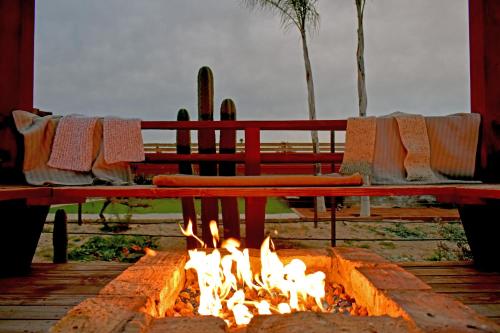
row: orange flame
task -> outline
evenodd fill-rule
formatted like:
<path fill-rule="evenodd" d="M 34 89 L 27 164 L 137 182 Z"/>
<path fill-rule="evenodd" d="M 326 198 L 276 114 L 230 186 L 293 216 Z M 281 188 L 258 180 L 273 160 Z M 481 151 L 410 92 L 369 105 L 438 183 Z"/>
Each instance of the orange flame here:
<path fill-rule="evenodd" d="M 305 310 L 304 302 L 308 296 L 313 297 L 320 310 L 324 311 L 322 301 L 325 296 L 325 273 L 320 271 L 310 274 L 306 274 L 306 266 L 304 262 L 298 259 L 294 259 L 286 265 L 282 263 L 274 249 L 271 239 L 267 237 L 262 244 L 260 253 L 261 265 L 261 273 L 255 274 L 251 270 L 249 251 L 248 249 L 239 250 L 240 242 L 235 239 L 227 239 L 220 245 L 230 253 L 222 256 L 217 248 L 210 253 L 203 251 L 189 250 L 189 258 L 184 269 L 196 269 L 200 291 L 199 314 L 223 317 L 223 304 L 225 303 L 228 310 L 233 312 L 237 325 L 247 325 L 253 317 L 249 307 L 254 307 L 258 314 L 285 313 Z M 245 299 L 245 289 L 253 290 L 259 293 L 276 293 L 287 296 L 288 301 L 280 303 L 275 308 L 265 300 L 253 301 Z M 219 242 L 218 228 L 215 221 L 211 221 L 210 228 L 213 238 L 214 248 Z M 181 229 L 184 235 L 195 237 L 204 246 L 203 242 L 193 234 L 190 222 L 185 230 Z"/>

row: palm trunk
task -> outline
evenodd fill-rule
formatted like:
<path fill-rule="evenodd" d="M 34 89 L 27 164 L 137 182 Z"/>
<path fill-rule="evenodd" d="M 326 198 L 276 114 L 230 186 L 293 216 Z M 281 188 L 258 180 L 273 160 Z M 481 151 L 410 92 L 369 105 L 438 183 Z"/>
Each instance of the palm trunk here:
<path fill-rule="evenodd" d="M 363 20 L 365 1 L 367 0 L 355 0 L 356 4 L 358 28 L 357 31 L 358 43 L 356 55 L 357 61 L 358 94 L 359 110 L 359 117 L 366 117 L 367 103 L 366 82 L 364 60 L 364 33 Z M 360 217 L 367 217 L 371 215 L 370 208 L 370 201 L 369 197 L 365 196 L 360 198 Z M 368 176 L 364 176 L 364 180 L 365 184 L 369 185 L 369 180 Z"/>
<path fill-rule="evenodd" d="M 357 13 L 358 23 L 357 35 L 358 39 L 358 44 L 356 56 L 357 58 L 358 90 L 359 106 L 359 114 L 362 118 L 366 116 L 367 104 L 367 98 L 365 78 L 364 51 L 364 31 L 363 24 L 364 4 L 364 0 L 356 0 Z"/>
<path fill-rule="evenodd" d="M 312 71 L 307 44 L 306 32 L 305 31 L 301 31 L 304 61 L 305 64 L 306 78 L 308 94 L 309 120 L 316 120 L 315 98 Z M 319 140 L 317 131 L 311 131 L 311 136 L 313 147 L 313 153 L 319 153 L 320 151 Z M 325 212 L 326 210 L 325 202 L 324 197 L 317 197 L 315 210 L 316 209 L 320 212 Z M 317 163 L 315 166 L 315 175 L 321 175 L 321 164 Z"/>

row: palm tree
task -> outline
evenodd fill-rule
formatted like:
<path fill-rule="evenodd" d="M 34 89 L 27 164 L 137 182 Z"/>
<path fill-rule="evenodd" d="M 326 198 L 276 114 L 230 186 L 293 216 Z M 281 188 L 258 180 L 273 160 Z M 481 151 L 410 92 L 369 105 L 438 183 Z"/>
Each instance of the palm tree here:
<path fill-rule="evenodd" d="M 367 102 L 366 81 L 366 77 L 364 61 L 364 31 L 363 22 L 366 0 L 355 0 L 357 15 L 357 34 L 358 42 L 356 54 L 357 64 L 357 81 L 358 95 L 359 117 L 365 117 L 367 113 Z M 366 217 L 371 215 L 370 210 L 370 202 L 369 197 L 360 197 L 361 200 L 360 205 L 360 216 Z M 364 182 L 369 184 L 369 181 L 368 177 L 364 177 Z"/>
<path fill-rule="evenodd" d="M 364 12 L 366 0 L 355 0 L 357 12 L 357 18 L 358 26 L 357 31 L 358 43 L 356 55 L 357 61 L 358 85 L 359 117 L 366 117 L 367 103 L 366 82 L 364 60 L 364 29 L 363 24 Z"/>
<path fill-rule="evenodd" d="M 257 7 L 268 10 L 280 16 L 283 27 L 295 26 L 299 31 L 301 37 L 307 85 L 309 117 L 310 120 L 316 120 L 316 115 L 315 98 L 312 69 L 309 54 L 307 39 L 307 32 L 317 30 L 319 23 L 319 14 L 316 8 L 317 0 L 243 0 L 249 7 L 253 8 Z M 313 153 L 320 153 L 319 144 L 319 140 L 317 131 L 311 131 L 311 137 L 313 145 Z M 326 211 L 324 200 L 317 200 L 318 204 L 318 211 Z M 321 174 L 321 164 L 315 164 L 315 175 Z"/>

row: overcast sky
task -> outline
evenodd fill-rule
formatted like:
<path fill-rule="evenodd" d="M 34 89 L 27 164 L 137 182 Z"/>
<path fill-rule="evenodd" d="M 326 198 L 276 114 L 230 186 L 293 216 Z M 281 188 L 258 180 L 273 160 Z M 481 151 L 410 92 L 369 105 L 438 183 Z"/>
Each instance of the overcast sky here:
<path fill-rule="evenodd" d="M 36 23 L 35 106 L 59 114 L 115 115 L 153 120 L 175 120 L 178 108 L 187 108 L 194 118 L 197 114 L 196 79 L 198 68 L 207 64 L 214 71 L 216 106 L 227 96 L 236 100 L 238 119 L 307 119 L 307 96 L 302 51 L 299 36 L 295 29 L 282 30 L 279 18 L 259 11 L 250 11 L 238 0 L 39 0 L 37 4 Z M 369 115 L 381 115 L 396 111 L 434 115 L 469 111 L 469 97 L 467 0 L 368 0 L 365 13 L 366 66 Z M 356 64 L 356 22 L 354 0 L 319 0 L 320 28 L 310 39 L 310 50 L 316 94 L 318 119 L 338 119 L 357 115 Z"/>

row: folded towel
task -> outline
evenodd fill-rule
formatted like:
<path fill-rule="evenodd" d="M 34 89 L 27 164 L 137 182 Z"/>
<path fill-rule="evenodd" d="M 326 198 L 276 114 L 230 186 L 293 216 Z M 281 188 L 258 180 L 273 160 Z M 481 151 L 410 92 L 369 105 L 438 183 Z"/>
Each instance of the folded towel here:
<path fill-rule="evenodd" d="M 160 187 L 217 187 L 260 186 L 358 186 L 363 184 L 362 178 L 358 173 L 350 176 L 326 175 L 320 176 L 298 175 L 289 175 L 281 176 L 277 175 L 267 176 L 220 176 L 216 177 L 206 176 L 180 175 L 158 175 L 153 178 L 153 184 Z"/>
<path fill-rule="evenodd" d="M 136 162 L 143 161 L 145 157 L 142 135 L 141 128 L 141 121 L 136 119 L 105 118 L 103 128 L 104 158 L 107 164 L 111 164 L 121 162 Z"/>
<path fill-rule="evenodd" d="M 365 118 L 349 118 L 347 123 L 345 151 L 342 164 L 340 169 L 340 173 L 345 174 L 349 174 L 358 173 L 369 176 L 372 175 L 376 134 L 376 117 L 367 117 Z"/>
<path fill-rule="evenodd" d="M 93 159 L 93 154 L 94 150 L 93 143 L 94 130 L 97 122 L 97 118 L 92 118 L 74 115 L 64 117 L 61 119 L 57 128 L 48 165 L 51 167 L 67 170 L 79 171 L 83 172 L 91 170 Z"/>
<path fill-rule="evenodd" d="M 430 162 L 431 158 L 430 144 L 424 116 L 418 115 L 413 115 L 398 113 L 395 116 L 399 129 L 402 144 L 403 144 L 406 150 L 406 156 L 404 161 L 404 165 L 406 172 L 406 179 L 409 181 L 433 181 L 436 177 L 433 171 L 432 171 Z"/>

